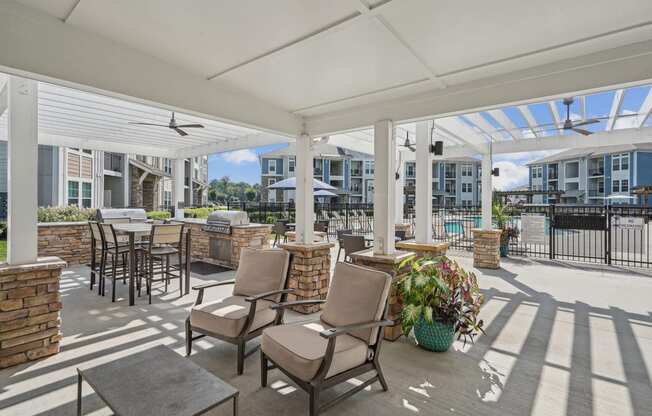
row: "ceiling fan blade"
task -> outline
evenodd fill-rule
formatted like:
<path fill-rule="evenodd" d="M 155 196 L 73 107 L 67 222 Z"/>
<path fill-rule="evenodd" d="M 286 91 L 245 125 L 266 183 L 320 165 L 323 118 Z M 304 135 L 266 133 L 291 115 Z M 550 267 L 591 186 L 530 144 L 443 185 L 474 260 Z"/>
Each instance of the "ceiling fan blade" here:
<path fill-rule="evenodd" d="M 200 124 L 185 124 L 181 125 L 177 125 L 178 128 L 204 128 L 204 126 Z"/>
<path fill-rule="evenodd" d="M 149 123 L 139 122 L 130 122 L 127 124 L 138 125 L 154 126 L 161 127 L 169 127 L 168 125 L 158 124 Z"/>
<path fill-rule="evenodd" d="M 409 146 L 406 146 L 410 151 L 415 152 L 416 152 L 416 147 L 412 145 L 407 145 Z"/>
<path fill-rule="evenodd" d="M 580 121 L 582 122 L 573 123 L 574 128 L 575 127 L 579 126 L 593 124 L 598 123 L 601 121 L 597 119 L 588 119 L 590 120 Z"/>
<path fill-rule="evenodd" d="M 189 134 L 177 127 L 176 127 L 172 129 L 174 130 L 181 136 L 186 136 Z"/>
<path fill-rule="evenodd" d="M 573 127 L 572 130 L 583 135 L 589 135 L 593 134 L 593 132 L 583 129 Z"/>

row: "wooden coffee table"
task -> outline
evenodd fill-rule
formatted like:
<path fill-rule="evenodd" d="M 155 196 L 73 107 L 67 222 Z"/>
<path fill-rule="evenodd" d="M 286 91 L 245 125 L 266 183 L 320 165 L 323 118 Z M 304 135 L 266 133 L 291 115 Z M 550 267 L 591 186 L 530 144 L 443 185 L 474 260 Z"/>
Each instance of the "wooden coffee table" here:
<path fill-rule="evenodd" d="M 147 415 L 166 416 L 192 416 L 199 415 L 230 400 L 233 400 L 233 415 L 237 416 L 238 390 L 192 362 L 164 346 L 158 346 L 151 349 L 116 360 L 109 363 L 86 369 L 78 369 L 78 382 L 77 415 L 82 415 L 82 381 L 86 381 L 114 413 L 121 416 L 143 416 Z"/>

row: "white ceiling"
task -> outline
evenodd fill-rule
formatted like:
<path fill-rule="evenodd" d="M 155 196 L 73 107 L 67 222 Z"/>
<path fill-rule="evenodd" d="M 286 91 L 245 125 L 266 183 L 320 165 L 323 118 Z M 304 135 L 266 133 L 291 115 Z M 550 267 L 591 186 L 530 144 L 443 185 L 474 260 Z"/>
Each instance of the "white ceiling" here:
<path fill-rule="evenodd" d="M 426 0 L 196 0 L 190 3 L 171 0 L 49 0 L 15 0 L 33 9 L 20 8 L 8 0 L 2 6 L 14 16 L 4 23 L 14 29 L 0 34 L 16 41 L 0 47 L 0 66 L 19 69 L 151 102 L 249 126 L 296 136 L 302 129 L 316 135 L 365 127 L 384 117 L 402 121 L 455 114 L 576 93 L 646 82 L 652 79 L 652 3 L 648 0 L 548 0 L 544 2 L 509 0 L 462 2 Z M 34 8 L 57 20 L 57 25 L 33 14 Z M 22 23 L 35 30 L 17 30 Z"/>

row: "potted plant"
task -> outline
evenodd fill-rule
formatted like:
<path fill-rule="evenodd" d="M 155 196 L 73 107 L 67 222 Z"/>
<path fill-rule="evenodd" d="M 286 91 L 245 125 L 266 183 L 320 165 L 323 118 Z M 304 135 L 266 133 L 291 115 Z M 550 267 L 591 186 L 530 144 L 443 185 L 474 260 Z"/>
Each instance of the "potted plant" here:
<path fill-rule="evenodd" d="M 515 228 L 506 226 L 509 220 L 509 217 L 506 212 L 505 206 L 499 203 L 494 203 L 492 207 L 492 214 L 495 224 L 498 229 L 502 230 L 500 241 L 500 256 L 505 257 L 508 255 L 509 243 L 511 236 L 514 232 L 518 232 Z"/>
<path fill-rule="evenodd" d="M 475 274 L 467 272 L 454 261 L 444 256 L 438 258 L 412 257 L 399 264 L 399 270 L 407 270 L 406 274 L 397 281 L 398 290 L 402 295 L 403 308 L 401 318 L 403 333 L 407 335 L 412 329 L 419 346 L 432 351 L 443 352 L 448 350 L 452 344 L 457 333 L 459 339 L 472 341 L 478 332 L 483 332 L 483 321 L 477 318 L 484 298 L 479 289 Z"/>

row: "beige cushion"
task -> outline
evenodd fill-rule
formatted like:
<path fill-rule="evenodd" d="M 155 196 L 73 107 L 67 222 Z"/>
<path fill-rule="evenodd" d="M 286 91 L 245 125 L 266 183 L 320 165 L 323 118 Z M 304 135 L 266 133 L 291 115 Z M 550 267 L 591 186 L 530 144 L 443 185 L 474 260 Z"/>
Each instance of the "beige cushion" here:
<path fill-rule="evenodd" d="M 289 265 L 290 254 L 286 250 L 275 249 L 259 250 L 246 248 L 242 249 L 238 268 L 235 279 L 236 280 L 233 292 L 234 295 L 245 296 L 253 296 L 268 292 L 285 288 L 287 273 Z M 272 298 L 277 302 L 280 301 L 280 295 Z"/>
<path fill-rule="evenodd" d="M 190 314 L 190 321 L 192 326 L 229 337 L 233 338 L 239 336 L 243 329 L 250 309 L 251 303 L 245 301 L 245 297 L 239 296 L 232 296 L 227 298 L 201 304 L 193 307 Z M 256 305 L 256 311 L 253 323 L 250 328 L 250 332 L 255 330 L 274 321 L 276 316 L 276 312 L 270 309 L 271 302 L 267 301 L 258 301 Z"/>
<path fill-rule="evenodd" d="M 381 319 L 384 311 L 391 284 L 391 276 L 387 273 L 372 269 L 345 263 L 337 263 L 324 307 L 320 318 L 324 323 L 335 327 L 367 322 Z M 376 341 L 378 328 L 355 331 L 350 334 L 372 344 Z"/>
<path fill-rule="evenodd" d="M 261 346 L 262 352 L 282 368 L 304 381 L 308 381 L 314 378 L 322 363 L 326 350 L 328 340 L 320 336 L 319 332 L 328 327 L 319 322 L 277 326 L 268 328 L 263 331 Z M 339 335 L 336 340 L 334 356 L 328 373 L 327 378 L 365 363 L 368 351 L 366 343 L 354 337 L 347 335 Z"/>

